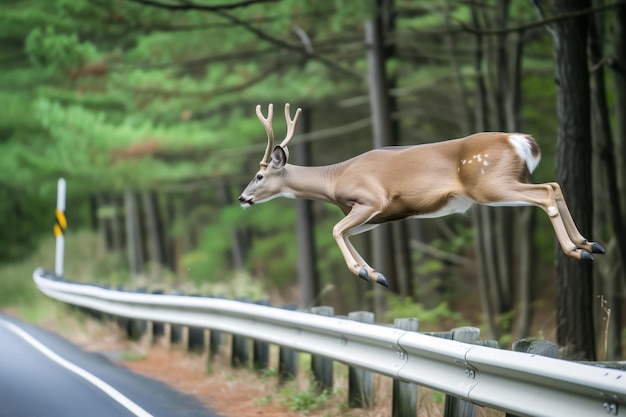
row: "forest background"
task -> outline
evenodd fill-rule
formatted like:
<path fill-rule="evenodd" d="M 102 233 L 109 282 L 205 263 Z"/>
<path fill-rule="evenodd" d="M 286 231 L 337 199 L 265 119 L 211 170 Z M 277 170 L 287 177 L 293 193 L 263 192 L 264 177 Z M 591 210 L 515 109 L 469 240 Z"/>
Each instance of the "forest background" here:
<path fill-rule="evenodd" d="M 416 316 L 439 331 L 449 320 L 478 326 L 503 343 L 530 335 L 555 337 L 567 358 L 622 358 L 624 285 L 626 180 L 626 2 L 619 0 L 377 0 L 373 1 L 231 0 L 2 0 L 0 6 L 0 263 L 5 266 L 28 259 L 40 244 L 51 241 L 57 178 L 67 179 L 67 242 L 97 236 L 100 249 L 80 255 L 80 262 L 93 265 L 93 274 L 68 278 L 137 288 L 143 286 L 239 293 L 256 289 L 282 302 L 333 305 L 339 315 L 354 310 L 375 310 L 380 321 L 397 316 Z M 547 216 L 536 208 L 474 208 L 465 215 L 393 223 L 352 239 L 360 252 L 391 280 L 391 290 L 377 289 L 348 272 L 332 237 L 332 226 L 343 216 L 335 207 L 318 203 L 280 199 L 243 211 L 236 199 L 257 168 L 265 146 L 265 134 L 253 111 L 256 105 L 274 103 L 277 138 L 283 134 L 282 105 L 288 102 L 305 110 L 291 147 L 291 163 L 318 166 L 342 161 L 374 147 L 426 143 L 464 136 L 477 131 L 510 131 L 531 133 L 542 147 L 543 161 L 533 176 L 533 182 L 560 181 L 572 213 L 583 234 L 608 249 L 590 265 L 563 257 Z M 34 302 L 30 276 L 0 275 L 2 305 Z"/>

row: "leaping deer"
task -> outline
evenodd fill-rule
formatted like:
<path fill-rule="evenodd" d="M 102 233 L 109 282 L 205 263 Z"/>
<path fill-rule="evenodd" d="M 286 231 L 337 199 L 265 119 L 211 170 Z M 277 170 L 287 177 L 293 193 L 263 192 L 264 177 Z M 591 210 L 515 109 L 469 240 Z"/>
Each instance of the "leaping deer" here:
<path fill-rule="evenodd" d="M 243 208 L 278 197 L 310 199 L 334 203 L 346 216 L 333 227 L 333 235 L 349 270 L 355 275 L 388 287 L 387 277 L 370 267 L 350 243 L 349 237 L 372 229 L 382 223 L 408 218 L 433 218 L 466 211 L 474 203 L 492 206 L 512 206 L 531 205 L 541 207 L 549 217 L 564 254 L 580 260 L 593 261 L 592 253 L 604 253 L 603 247 L 584 238 L 578 230 L 567 207 L 560 186 L 555 182 L 540 184 L 529 184 L 528 178 L 540 161 L 540 150 L 535 140 L 528 134 L 491 132 L 477 133 L 463 138 L 428 144 L 374 149 L 346 161 L 327 166 L 309 167 L 288 164 L 288 145 L 294 136 L 301 109 L 297 109 L 295 116 L 291 120 L 290 105 L 284 105 L 288 130 L 285 139 L 275 147 L 272 125 L 273 107 L 270 103 L 267 118 L 263 117 L 260 104 L 256 108 L 257 116 L 266 129 L 268 142 L 259 170 L 238 199 Z"/>

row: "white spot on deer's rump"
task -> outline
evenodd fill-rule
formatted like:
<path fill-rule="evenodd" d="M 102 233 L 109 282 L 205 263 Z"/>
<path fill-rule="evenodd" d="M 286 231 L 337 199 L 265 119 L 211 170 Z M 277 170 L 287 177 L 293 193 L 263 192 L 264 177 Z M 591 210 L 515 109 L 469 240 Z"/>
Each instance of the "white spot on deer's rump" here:
<path fill-rule="evenodd" d="M 483 164 L 484 166 L 488 166 L 488 162 L 486 161 L 484 161 Z"/>
<path fill-rule="evenodd" d="M 508 139 L 513 146 L 516 152 L 525 163 L 528 169 L 531 173 L 535 170 L 540 160 L 540 156 L 535 157 L 532 153 L 532 148 L 531 143 L 527 137 L 523 135 L 509 135 Z"/>

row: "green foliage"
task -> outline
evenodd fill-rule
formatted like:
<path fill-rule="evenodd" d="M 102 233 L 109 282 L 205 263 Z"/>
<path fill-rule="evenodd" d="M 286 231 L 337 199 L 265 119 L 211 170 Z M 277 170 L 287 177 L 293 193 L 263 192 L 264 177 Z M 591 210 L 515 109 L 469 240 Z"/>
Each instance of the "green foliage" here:
<path fill-rule="evenodd" d="M 52 236 L 53 214 L 53 207 L 52 198 L 48 199 L 27 190 L 3 186 L 0 182 L 0 201 L 4 202 L 0 206 L 0 216 L 2 228 L 0 243 L 0 264 L 24 259 L 28 255 L 35 249 L 42 235 Z M 23 219 L 31 219 L 24 222 Z"/>
<path fill-rule="evenodd" d="M 264 131 L 254 116 L 254 105 L 275 102 L 275 137 L 280 138 L 285 129 L 279 103 L 288 102 L 308 109 L 315 132 L 340 126 L 369 117 L 366 50 L 362 24 L 373 14 L 372 2 L 284 0 L 234 9 L 225 14 L 197 11 L 173 12 L 124 0 L 97 2 L 89 0 L 28 0 L 3 4 L 0 15 L 0 164 L 4 175 L 0 175 L 0 261 L 19 259 L 32 251 L 38 238 L 50 233 L 56 178 L 66 177 L 72 197 L 84 208 L 89 196 L 148 190 L 176 194 L 176 202 L 190 208 L 183 217 L 169 219 L 166 234 L 174 239 L 193 234 L 195 247 L 181 249 L 178 275 L 199 285 L 218 285 L 229 280 L 259 288 L 258 282 L 283 288 L 295 282 L 297 260 L 293 202 L 277 200 L 245 211 L 214 196 L 217 183 L 238 189 L 255 172 L 264 147 Z M 470 7 L 461 2 L 420 1 L 418 13 L 414 1 L 399 0 L 396 43 L 397 56 L 387 61 L 387 70 L 396 83 L 399 128 L 403 145 L 461 136 L 459 107 L 467 105 L 471 114 L 474 86 L 473 37 L 457 28 L 471 25 Z M 536 133 L 545 159 L 534 176 L 540 181 L 552 179 L 555 124 L 554 91 L 550 38 L 534 32 L 527 37 L 523 70 L 523 129 Z M 354 293 L 349 278 L 331 232 L 342 213 L 317 206 L 315 234 L 322 285 L 331 282 L 348 298 Z M 313 161 L 341 161 L 371 147 L 370 126 L 313 143 Z M 434 248 L 463 256 L 474 243 L 469 220 L 445 220 L 457 237 L 431 240 Z M 459 274 L 444 261 L 415 254 L 418 273 L 432 276 L 433 287 L 457 280 Z M 101 258 L 93 274 L 122 284 L 127 278 L 128 267 L 119 255 Z M 245 271 L 250 271 L 254 279 L 235 272 L 230 249 L 234 232 L 246 235 Z M 550 264 L 554 236 L 545 218 L 536 244 L 544 262 Z M 512 5 L 511 24 L 537 19 L 528 3 Z M 451 58 L 456 58 L 468 102 L 463 104 Z M 409 302 L 396 300 L 395 309 L 410 311 Z M 481 19 L 490 17 L 492 2 L 481 13 Z M 436 310 L 443 321 L 447 313 L 441 304 Z M 454 39 L 458 53 L 447 48 Z"/>
<path fill-rule="evenodd" d="M 26 39 L 25 49 L 32 61 L 38 65 L 55 69 L 67 69 L 83 65 L 90 60 L 95 58 L 97 54 L 94 46 L 89 43 L 80 42 L 77 34 L 57 34 L 55 28 L 49 26 L 44 30 L 37 28 L 32 31 Z"/>
<path fill-rule="evenodd" d="M 385 322 L 392 322 L 396 318 L 410 318 L 414 317 L 419 319 L 420 331 L 438 330 L 445 329 L 453 325 L 458 327 L 463 325 L 463 320 L 461 314 L 450 310 L 449 306 L 447 301 L 443 301 L 435 307 L 431 309 L 425 309 L 422 304 L 414 302 L 411 297 L 403 297 L 389 293 L 387 296 L 388 307 L 385 316 Z"/>
<path fill-rule="evenodd" d="M 307 414 L 315 409 L 320 408 L 326 405 L 333 395 L 330 390 L 324 390 L 320 392 L 316 389 L 314 381 L 310 381 L 309 388 L 303 391 L 298 391 L 288 388 L 284 388 L 281 392 L 281 397 L 280 404 L 288 406 L 293 411 Z"/>

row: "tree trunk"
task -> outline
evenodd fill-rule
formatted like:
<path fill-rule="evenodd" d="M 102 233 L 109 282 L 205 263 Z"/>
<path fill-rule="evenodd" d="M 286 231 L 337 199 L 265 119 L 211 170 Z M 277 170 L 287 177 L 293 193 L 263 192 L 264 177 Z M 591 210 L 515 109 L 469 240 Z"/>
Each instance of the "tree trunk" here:
<path fill-rule="evenodd" d="M 610 342 L 608 359 L 617 359 L 614 353 L 621 352 L 622 347 L 620 329 L 613 325 L 620 322 L 622 307 L 621 297 L 618 292 L 620 287 L 618 281 L 621 273 L 622 279 L 626 283 L 626 269 L 624 265 L 626 258 L 626 227 L 622 216 L 621 197 L 618 180 L 618 170 L 616 165 L 605 80 L 605 66 L 601 64 L 605 56 L 604 45 L 604 27 L 605 13 L 599 13 L 589 20 L 589 52 L 590 64 L 593 69 L 591 76 L 592 114 L 594 150 L 594 173 L 598 172 L 598 176 L 594 183 L 595 200 L 609 203 L 596 205 L 596 212 L 600 211 L 594 222 L 594 230 L 605 230 L 605 218 L 607 213 L 613 226 L 613 238 L 616 242 L 617 262 L 617 268 L 604 268 L 604 298 L 609 303 L 608 307 L 614 313 L 610 328 Z"/>
<path fill-rule="evenodd" d="M 161 274 L 161 268 L 163 264 L 163 257 L 162 244 L 159 221 L 158 208 L 156 201 L 155 193 L 151 191 L 144 191 L 142 194 L 142 200 L 144 208 L 145 218 L 145 227 L 147 236 L 148 244 L 149 259 L 154 269 L 153 272 L 157 279 Z"/>
<path fill-rule="evenodd" d="M 618 174 L 620 190 L 626 190 L 626 5 L 620 5 L 615 8 L 613 52 L 613 63 L 612 67 L 613 71 L 615 102 L 615 113 L 614 117 L 616 125 L 616 131 L 615 138 Z M 626 193 L 621 192 L 621 204 L 622 210 L 626 210 Z M 622 216 L 626 215 L 623 211 Z"/>
<path fill-rule="evenodd" d="M 316 300 L 320 291 L 320 283 L 317 262 L 314 228 L 313 203 L 311 200 L 298 199 L 296 202 L 296 233 L 298 248 L 297 266 L 298 274 L 299 302 L 300 308 L 309 308 L 318 305 L 321 300 Z M 311 166 L 311 154 L 309 142 L 305 142 L 292 145 L 294 153 L 295 163 L 299 165 L 307 166 Z M 307 133 L 310 129 L 310 111 L 304 109 L 297 128 L 302 133 Z"/>
<path fill-rule="evenodd" d="M 161 212 L 164 213 L 165 223 L 163 239 L 164 243 L 164 255 L 165 263 L 169 269 L 175 273 L 177 272 L 178 262 L 176 247 L 176 239 L 172 232 L 172 226 L 176 213 L 174 205 L 174 196 L 171 194 L 164 194 L 160 202 Z"/>
<path fill-rule="evenodd" d="M 231 260 L 232 268 L 237 271 L 243 271 L 245 268 L 245 252 L 242 234 L 234 227 L 229 231 L 231 244 L 230 246 Z M 225 208 L 233 203 L 230 185 L 223 179 L 218 185 L 218 193 L 220 202 Z"/>
<path fill-rule="evenodd" d="M 511 286 L 508 290 L 510 294 L 511 307 L 516 307 L 517 315 L 516 338 L 521 339 L 529 336 L 533 310 L 533 290 L 532 292 L 536 251 L 534 242 L 536 207 L 516 207 L 512 209 L 513 219 L 515 219 L 514 240 L 511 245 L 518 255 L 516 262 L 518 266 L 516 271 L 517 287 L 517 302 L 515 302 L 515 287 Z M 515 35 L 515 48 L 509 57 L 508 91 L 504 98 L 507 132 L 520 132 L 524 131 L 521 121 L 521 110 L 523 99 L 521 86 L 524 45 L 524 30 L 520 30 Z M 511 262 L 515 261 L 515 256 L 512 256 Z"/>
<path fill-rule="evenodd" d="M 557 87 L 557 115 L 558 119 L 556 169 L 557 181 L 561 184 L 571 212 L 583 234 L 589 235 L 591 231 L 592 206 L 591 193 L 591 140 L 590 117 L 590 92 L 586 50 L 588 25 L 588 15 L 559 21 L 555 25 L 555 40 L 554 44 L 555 72 Z M 564 357 L 588 360 L 595 360 L 596 356 L 593 316 L 593 284 L 591 264 L 581 262 L 565 256 L 562 251 L 558 250 L 556 267 L 557 315 L 557 342 L 564 350 Z M 590 0 L 554 0 L 554 16 L 571 13 L 590 7 Z"/>
<path fill-rule="evenodd" d="M 128 190 L 124 192 L 127 244 L 130 272 L 132 277 L 134 278 L 143 271 L 142 270 L 144 259 L 142 247 L 140 230 L 138 218 L 136 197 L 133 191 Z"/>
<path fill-rule="evenodd" d="M 492 249 L 489 244 L 490 238 L 489 208 L 476 205 L 472 212 L 472 222 L 474 227 L 477 273 L 482 309 L 487 321 L 490 337 L 497 340 L 500 336 L 496 321 L 494 309 L 491 302 L 492 298 L 490 292 L 491 284 L 495 279 L 495 269 L 490 259 Z M 484 65 L 483 55 L 484 51 L 482 34 L 480 32 L 481 23 L 476 8 L 471 8 L 473 26 L 478 29 L 475 33 L 474 40 L 475 99 L 475 131 L 487 131 L 487 115 L 488 111 L 487 104 L 487 93 L 483 71 Z"/>
<path fill-rule="evenodd" d="M 376 13 L 373 20 L 365 23 L 365 34 L 367 49 L 368 75 L 373 135 L 373 143 L 375 148 L 392 145 L 394 141 L 392 137 L 392 130 L 387 79 L 385 67 L 385 59 L 383 51 L 382 18 L 381 19 L 382 1 L 392 3 L 392 0 L 376 0 Z M 387 276 L 391 284 L 398 277 L 395 268 L 392 246 L 393 242 L 391 225 L 383 224 L 372 231 L 371 235 L 372 243 L 373 267 Z M 380 316 L 384 311 L 384 300 L 380 286 L 375 286 L 375 315 Z"/>
<path fill-rule="evenodd" d="M 92 232 L 97 232 L 101 227 L 101 221 L 98 212 L 99 205 L 98 202 L 98 196 L 93 194 L 89 196 L 89 202 L 90 224 Z"/>

